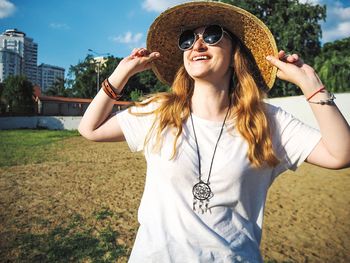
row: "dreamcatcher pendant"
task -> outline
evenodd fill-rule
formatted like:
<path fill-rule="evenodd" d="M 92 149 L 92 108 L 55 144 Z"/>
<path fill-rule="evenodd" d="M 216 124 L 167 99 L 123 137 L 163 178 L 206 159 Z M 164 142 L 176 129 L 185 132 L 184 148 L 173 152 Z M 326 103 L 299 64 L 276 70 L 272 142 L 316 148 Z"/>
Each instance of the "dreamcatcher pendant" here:
<path fill-rule="evenodd" d="M 199 212 L 203 214 L 209 211 L 211 214 L 211 210 L 209 207 L 209 201 L 213 196 L 213 194 L 209 185 L 209 184 L 202 181 L 201 181 L 194 185 L 192 190 L 193 196 L 193 210 Z"/>

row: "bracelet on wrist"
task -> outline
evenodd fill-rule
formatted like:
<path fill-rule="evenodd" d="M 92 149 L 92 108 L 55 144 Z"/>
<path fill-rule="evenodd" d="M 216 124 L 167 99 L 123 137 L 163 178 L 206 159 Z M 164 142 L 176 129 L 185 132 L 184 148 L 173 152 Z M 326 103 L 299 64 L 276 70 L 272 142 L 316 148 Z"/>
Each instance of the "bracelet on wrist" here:
<path fill-rule="evenodd" d="M 312 98 L 317 94 L 324 91 L 325 90 L 326 90 L 325 86 L 321 86 L 320 88 L 316 90 L 316 91 L 306 98 L 307 102 L 308 101 Z"/>
<path fill-rule="evenodd" d="M 313 104 L 328 105 L 334 105 L 334 101 L 336 97 L 335 96 L 333 93 L 329 93 L 330 97 L 328 99 L 317 101 L 309 101 L 308 99 L 308 102 Z"/>
<path fill-rule="evenodd" d="M 114 88 L 112 86 L 108 80 L 108 78 L 106 78 L 102 83 L 102 88 L 107 95 L 112 99 L 114 100 L 118 100 L 121 96 L 115 92 Z"/>

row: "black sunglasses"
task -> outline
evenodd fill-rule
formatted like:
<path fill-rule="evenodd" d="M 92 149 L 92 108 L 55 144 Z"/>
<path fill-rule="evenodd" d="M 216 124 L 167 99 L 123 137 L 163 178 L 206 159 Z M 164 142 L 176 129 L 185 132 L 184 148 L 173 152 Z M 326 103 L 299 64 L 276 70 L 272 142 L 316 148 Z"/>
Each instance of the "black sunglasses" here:
<path fill-rule="evenodd" d="M 196 41 L 197 41 L 199 35 L 201 35 L 204 42 L 208 45 L 215 45 L 221 41 L 225 33 L 229 36 L 230 39 L 232 39 L 229 33 L 222 28 L 221 26 L 217 25 L 210 25 L 205 27 L 203 32 L 198 34 L 196 33 L 192 30 L 187 30 L 181 33 L 181 34 L 178 40 L 178 45 L 181 50 L 184 51 L 191 49 Z"/>

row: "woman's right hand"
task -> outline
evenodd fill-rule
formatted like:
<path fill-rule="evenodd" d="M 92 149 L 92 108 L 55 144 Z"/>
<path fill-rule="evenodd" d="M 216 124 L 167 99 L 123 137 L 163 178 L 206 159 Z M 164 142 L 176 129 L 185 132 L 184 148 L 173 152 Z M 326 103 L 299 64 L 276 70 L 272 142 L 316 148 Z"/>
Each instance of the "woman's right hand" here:
<path fill-rule="evenodd" d="M 161 56 L 159 52 L 154 52 L 150 53 L 147 49 L 143 48 L 135 48 L 130 55 L 121 60 L 117 67 L 115 71 L 119 73 L 124 72 L 127 76 L 129 78 L 135 74 L 151 68 L 151 62 Z M 115 73 L 113 72 L 112 76 Z"/>
<path fill-rule="evenodd" d="M 112 86 L 116 88 L 119 94 L 130 77 L 131 77 L 135 74 L 151 68 L 151 62 L 156 59 L 160 57 L 160 52 L 154 52 L 150 53 L 147 49 L 143 48 L 135 48 L 130 55 L 122 59 L 114 71 L 108 79 Z"/>

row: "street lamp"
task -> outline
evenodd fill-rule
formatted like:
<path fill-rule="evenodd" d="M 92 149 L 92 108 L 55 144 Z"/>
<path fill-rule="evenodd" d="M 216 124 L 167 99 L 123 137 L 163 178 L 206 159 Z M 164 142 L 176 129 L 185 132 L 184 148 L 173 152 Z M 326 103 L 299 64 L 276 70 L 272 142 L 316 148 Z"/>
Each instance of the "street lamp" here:
<path fill-rule="evenodd" d="M 98 93 L 100 85 L 99 81 L 100 75 L 100 66 L 101 62 L 94 59 L 95 63 L 97 67 L 96 71 L 97 73 L 97 80 L 96 89 L 97 93 L 96 94 Z M 88 49 L 89 52 L 93 53 L 98 56 L 110 56 L 110 53 L 99 53 L 91 49 Z"/>

